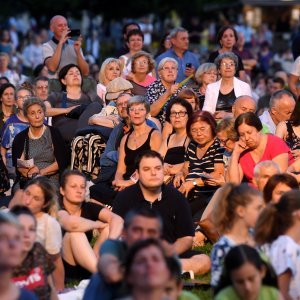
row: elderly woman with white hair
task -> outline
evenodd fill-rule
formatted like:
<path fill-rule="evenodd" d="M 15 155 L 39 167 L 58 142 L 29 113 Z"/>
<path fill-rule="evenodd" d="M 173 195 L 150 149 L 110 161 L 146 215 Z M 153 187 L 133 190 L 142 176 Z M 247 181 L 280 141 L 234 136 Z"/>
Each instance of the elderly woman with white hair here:
<path fill-rule="evenodd" d="M 151 116 L 158 118 L 162 125 L 165 121 L 165 112 L 167 106 L 174 97 L 176 97 L 182 88 L 185 88 L 185 86 L 181 86 L 177 83 L 175 81 L 177 77 L 178 69 L 178 64 L 176 60 L 170 57 L 166 57 L 159 62 L 158 69 L 158 74 L 159 78 L 148 87 L 146 95 L 147 99 L 150 104 L 150 110 Z"/>
<path fill-rule="evenodd" d="M 210 113 L 214 114 L 215 119 L 222 119 L 225 117 L 232 117 L 232 107 L 237 97 L 244 95 L 252 96 L 251 88 L 248 84 L 236 78 L 235 75 L 238 64 L 238 57 L 234 53 L 230 52 L 226 52 L 219 54 L 215 61 L 219 73 L 221 78 L 218 82 L 212 83 L 207 86 L 203 108 L 203 110 L 209 111 Z"/>
<path fill-rule="evenodd" d="M 119 59 L 113 58 L 109 58 L 105 59 L 101 66 L 99 73 L 99 82 L 97 85 L 97 95 L 105 102 L 106 91 L 106 87 L 109 82 L 116 78 L 121 76 L 121 63 Z"/>
<path fill-rule="evenodd" d="M 218 74 L 216 65 L 213 63 L 202 63 L 198 68 L 195 74 L 195 78 L 199 85 L 199 88 L 192 89 L 196 92 L 199 99 L 199 104 L 201 110 L 202 108 L 204 103 L 206 90 L 208 84 L 216 82 Z"/>

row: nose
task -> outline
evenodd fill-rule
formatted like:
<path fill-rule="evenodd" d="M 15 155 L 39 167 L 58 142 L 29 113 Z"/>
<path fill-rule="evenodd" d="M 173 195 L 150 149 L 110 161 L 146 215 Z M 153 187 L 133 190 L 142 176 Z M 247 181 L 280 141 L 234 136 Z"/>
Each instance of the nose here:
<path fill-rule="evenodd" d="M 151 169 L 151 175 L 156 175 L 156 171 L 153 167 L 153 169 Z"/>

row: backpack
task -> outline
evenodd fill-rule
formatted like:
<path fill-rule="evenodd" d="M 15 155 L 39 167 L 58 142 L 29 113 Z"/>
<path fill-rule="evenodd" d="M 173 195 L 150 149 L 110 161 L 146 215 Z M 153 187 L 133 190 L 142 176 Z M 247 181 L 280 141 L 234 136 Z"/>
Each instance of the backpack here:
<path fill-rule="evenodd" d="M 76 136 L 72 141 L 71 146 L 71 169 L 76 169 L 80 171 L 86 175 L 89 179 L 93 179 L 97 178 L 100 172 L 100 159 L 101 155 L 104 151 L 106 146 L 106 141 L 101 135 L 93 133 L 86 133 L 88 134 L 80 135 Z"/>

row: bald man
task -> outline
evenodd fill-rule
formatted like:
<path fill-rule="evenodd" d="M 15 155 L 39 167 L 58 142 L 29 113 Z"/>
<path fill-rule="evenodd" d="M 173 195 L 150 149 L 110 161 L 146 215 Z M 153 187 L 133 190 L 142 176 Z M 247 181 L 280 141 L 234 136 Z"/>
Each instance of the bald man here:
<path fill-rule="evenodd" d="M 49 41 L 43 44 L 43 52 L 44 64 L 48 67 L 49 73 L 49 78 L 58 78 L 58 74 L 61 68 L 69 64 L 74 64 L 78 65 L 83 75 L 86 76 L 89 74 L 89 66 L 84 57 L 82 51 L 81 47 L 82 41 L 82 36 L 79 36 L 76 41 L 71 40 L 69 35 L 71 30 L 68 26 L 66 18 L 60 15 L 56 15 L 51 19 L 50 24 L 50 29 L 53 33 L 53 38 Z"/>
<path fill-rule="evenodd" d="M 241 96 L 239 96 L 235 101 L 232 107 L 232 111 L 234 118 L 236 118 L 243 113 L 250 112 L 254 112 L 255 114 L 256 108 L 256 102 L 252 97 L 245 95 Z"/>
<path fill-rule="evenodd" d="M 294 109 L 296 104 L 294 97 L 292 93 L 286 90 L 279 90 L 273 94 L 270 100 L 270 108 L 266 111 L 259 117 L 262 123 L 267 126 L 270 133 L 275 134 L 276 127 L 281 121 L 285 121 L 289 120 Z"/>

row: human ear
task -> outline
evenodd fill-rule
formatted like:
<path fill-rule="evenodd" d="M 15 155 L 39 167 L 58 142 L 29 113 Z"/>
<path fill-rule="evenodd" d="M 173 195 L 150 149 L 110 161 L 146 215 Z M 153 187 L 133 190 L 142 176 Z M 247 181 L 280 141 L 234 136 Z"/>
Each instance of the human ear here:
<path fill-rule="evenodd" d="M 236 212 L 237 216 L 241 218 L 244 218 L 245 214 L 245 208 L 243 206 L 239 205 L 238 207 L 237 205 Z"/>

